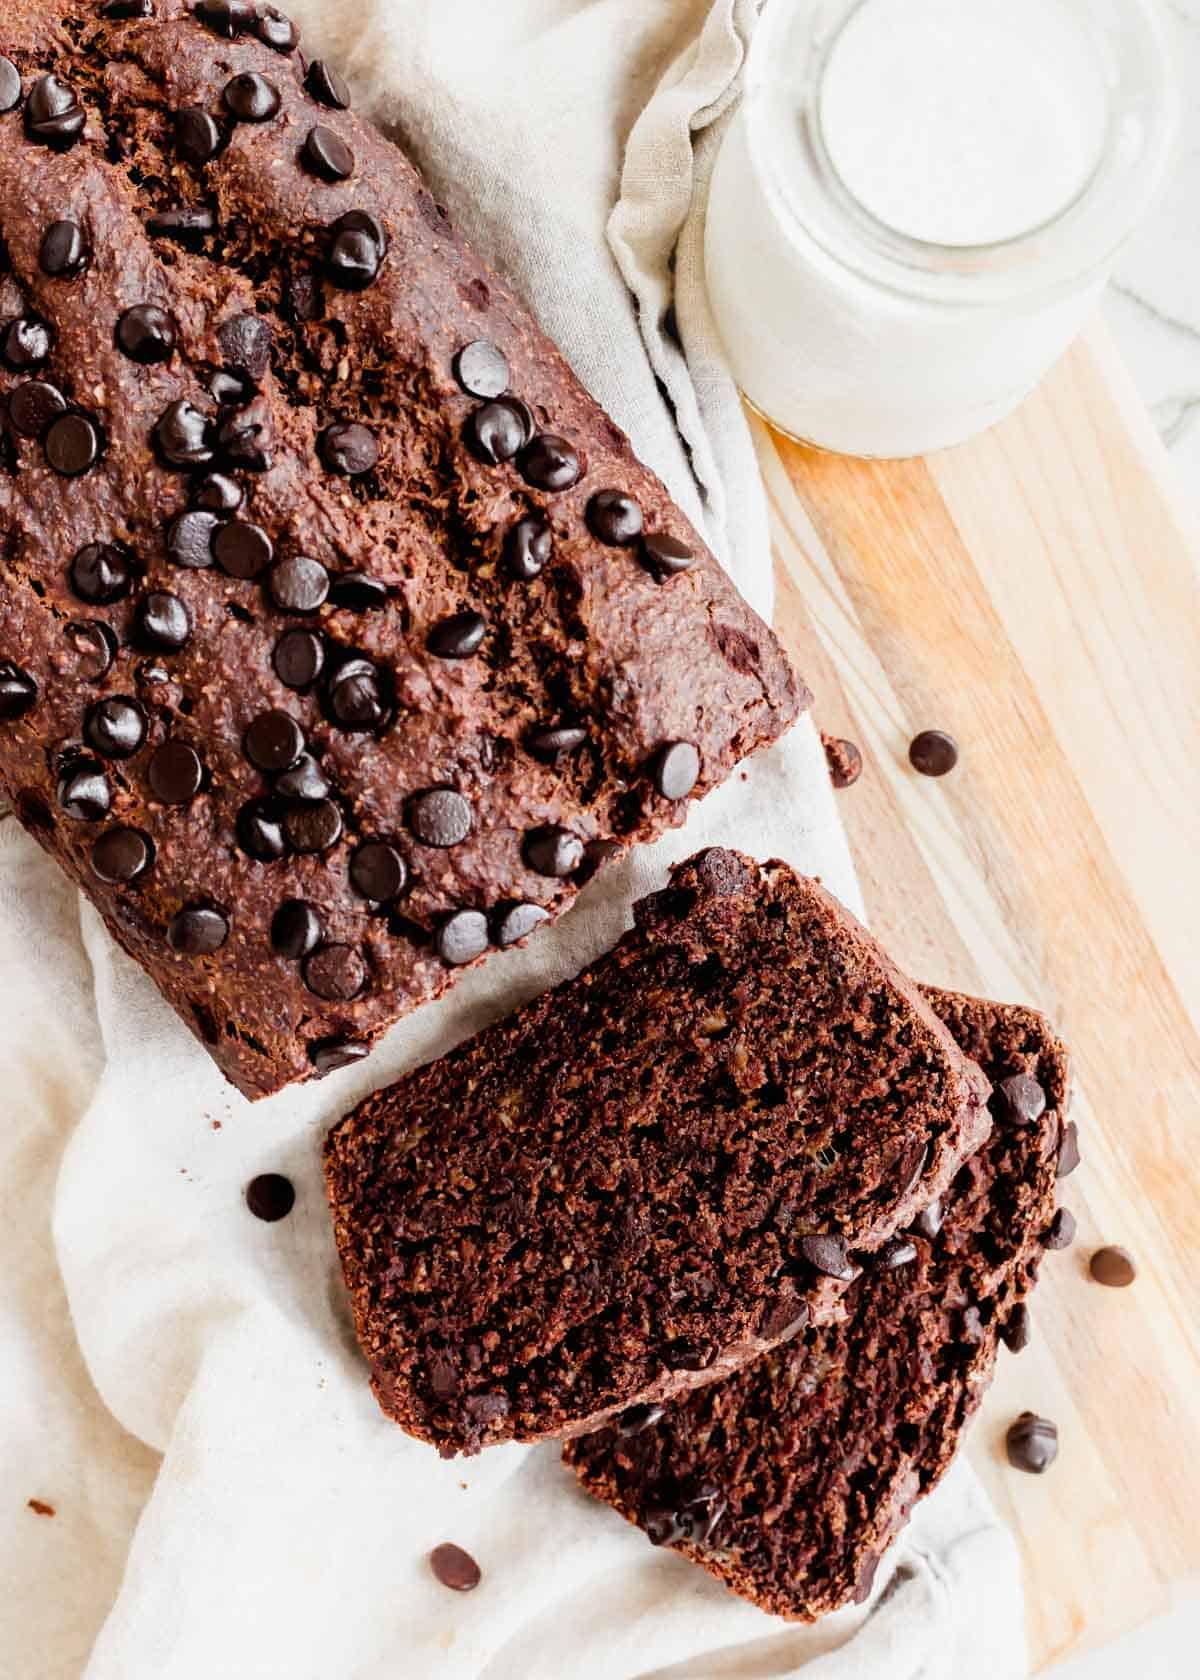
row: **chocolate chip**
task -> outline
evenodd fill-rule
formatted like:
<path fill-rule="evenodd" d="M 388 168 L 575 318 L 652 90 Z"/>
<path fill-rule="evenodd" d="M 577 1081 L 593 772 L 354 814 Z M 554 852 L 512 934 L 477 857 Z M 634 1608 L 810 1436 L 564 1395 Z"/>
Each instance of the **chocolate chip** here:
<path fill-rule="evenodd" d="M 6 57 L 0 55 L 0 113 L 5 113 L 14 109 L 20 102 L 22 95 L 22 82 L 20 73 L 14 63 Z"/>
<path fill-rule="evenodd" d="M 376 903 L 388 903 L 398 898 L 405 888 L 408 878 L 408 868 L 404 857 L 396 847 L 381 841 L 370 841 L 361 845 L 352 856 L 349 872 L 351 884 L 362 897 Z"/>
<path fill-rule="evenodd" d="M 292 849 L 300 854 L 315 855 L 329 850 L 342 838 L 343 824 L 339 807 L 331 800 L 326 798 L 295 804 L 287 810 L 283 819 L 285 835 Z"/>
<path fill-rule="evenodd" d="M 74 89 L 51 73 L 37 79 L 31 87 L 25 105 L 25 127 L 29 138 L 56 150 L 67 150 L 81 137 L 85 126 L 85 113 Z"/>
<path fill-rule="evenodd" d="M 643 531 L 643 514 L 640 506 L 634 498 L 618 490 L 606 489 L 596 493 L 589 502 L 586 516 L 589 529 L 598 540 L 610 546 L 629 546 L 635 543 Z"/>
<path fill-rule="evenodd" d="M 109 884 L 128 884 L 146 872 L 153 860 L 153 846 L 149 836 L 142 831 L 132 827 L 117 827 L 101 835 L 93 845 L 91 857 L 92 868 L 97 877 Z"/>
<path fill-rule="evenodd" d="M 343 573 L 333 579 L 329 597 L 331 603 L 338 607 L 359 611 L 374 609 L 386 604 L 388 592 L 386 583 L 361 572 Z"/>
<path fill-rule="evenodd" d="M 0 664 L 0 720 L 7 722 L 21 717 L 35 706 L 38 696 L 37 682 L 25 670 L 8 660 L 2 660 Z"/>
<path fill-rule="evenodd" d="M 244 804 L 238 812 L 236 827 L 238 844 L 247 855 L 258 861 L 267 862 L 277 861 L 285 855 L 288 849 L 279 809 L 275 802 L 269 799 L 253 799 Z"/>
<path fill-rule="evenodd" d="M 43 380 L 31 380 L 15 387 L 9 398 L 9 420 L 14 429 L 23 436 L 40 438 L 56 418 L 66 412 L 68 405 L 65 397 L 55 386 Z"/>
<path fill-rule="evenodd" d="M 301 159 L 307 169 L 328 182 L 338 182 L 346 179 L 354 172 L 355 160 L 352 150 L 334 130 L 323 124 L 317 124 L 310 129 L 301 152 Z"/>
<path fill-rule="evenodd" d="M 107 815 L 111 806 L 111 789 L 101 763 L 89 758 L 76 758 L 69 761 L 58 778 L 56 791 L 59 804 L 65 814 L 77 820 L 89 822 L 98 821 Z"/>
<path fill-rule="evenodd" d="M 132 579 L 132 557 L 123 546 L 112 543 L 89 543 L 79 550 L 71 563 L 70 580 L 73 591 L 81 599 L 93 604 L 109 604 L 128 594 Z"/>
<path fill-rule="evenodd" d="M 53 278 L 74 278 L 82 272 L 88 262 L 89 252 L 81 227 L 74 220 L 60 220 L 51 224 L 44 233 L 39 250 L 39 266 L 44 274 Z"/>
<path fill-rule="evenodd" d="M 254 578 L 270 564 L 274 557 L 274 546 L 267 532 L 261 526 L 235 519 L 221 526 L 213 539 L 212 550 L 217 563 L 226 574 L 237 579 L 248 580 Z"/>
<path fill-rule="evenodd" d="M 353 732 L 379 729 L 387 720 L 388 708 L 385 698 L 383 673 L 368 660 L 356 657 L 343 663 L 331 677 L 327 690 L 327 705 L 334 722 L 342 729 Z"/>
<path fill-rule="evenodd" d="M 828 736 L 822 732 L 822 739 L 828 771 L 833 787 L 838 790 L 843 790 L 853 785 L 860 777 L 863 766 L 862 753 L 855 743 L 847 739 Z"/>
<path fill-rule="evenodd" d="M 305 801 L 319 801 L 327 799 L 331 791 L 331 787 L 316 759 L 306 752 L 301 754 L 294 764 L 276 776 L 273 783 L 275 793 L 280 797 Z"/>
<path fill-rule="evenodd" d="M 472 815 L 470 804 L 461 794 L 450 788 L 437 788 L 420 793 L 411 800 L 408 813 L 408 824 L 417 839 L 427 846 L 445 849 L 461 843 L 471 833 Z"/>
<path fill-rule="evenodd" d="M 490 942 L 487 917 L 479 911 L 464 909 L 450 915 L 437 929 L 434 936 L 434 948 L 439 957 L 448 964 L 458 966 L 471 962 L 486 951 Z"/>
<path fill-rule="evenodd" d="M 330 1037 L 310 1042 L 308 1055 L 318 1077 L 323 1077 L 363 1059 L 370 1053 L 371 1046 L 368 1042 L 351 1040 L 339 1037 Z"/>
<path fill-rule="evenodd" d="M 583 843 L 567 829 L 556 825 L 548 825 L 531 831 L 524 836 L 523 857 L 527 866 L 538 874 L 553 878 L 566 878 L 575 872 L 583 860 L 584 850 Z"/>
<path fill-rule="evenodd" d="M 695 553 L 687 544 L 665 532 L 648 533 L 643 537 L 640 554 L 643 565 L 661 581 L 689 569 L 695 562 Z"/>
<path fill-rule="evenodd" d="M 257 1176 L 248 1183 L 244 1193 L 247 1207 L 253 1216 L 265 1222 L 277 1222 L 290 1214 L 295 1202 L 295 1190 L 291 1181 L 281 1174 L 270 1173 Z"/>
<path fill-rule="evenodd" d="M 167 928 L 167 940 L 171 949 L 181 954 L 192 956 L 210 954 L 220 949 L 227 940 L 230 926 L 227 918 L 222 912 L 207 906 L 197 905 L 183 908 L 172 919 Z"/>
<path fill-rule="evenodd" d="M 230 513 L 237 511 L 245 500 L 243 491 L 237 480 L 220 473 L 209 473 L 194 480 L 189 491 L 189 501 L 192 507 L 209 512 Z"/>
<path fill-rule="evenodd" d="M 1136 1263 L 1128 1250 L 1118 1245 L 1108 1245 L 1094 1252 L 1089 1261 L 1089 1271 L 1095 1281 L 1107 1287 L 1122 1288 L 1130 1286 L 1135 1280 L 1137 1275 Z"/>
<path fill-rule="evenodd" d="M 151 237 L 164 237 L 187 243 L 197 242 L 214 231 L 217 222 L 213 213 L 209 208 L 182 206 L 158 212 L 148 218 L 145 228 Z"/>
<path fill-rule="evenodd" d="M 272 433 L 271 413 L 266 398 L 255 397 L 241 409 L 223 409 L 219 415 L 216 436 L 217 447 L 228 461 L 248 471 L 263 472 L 270 470 L 273 459 L 269 449 Z"/>
<path fill-rule="evenodd" d="M 204 780 L 204 767 L 200 756 L 192 746 L 178 738 L 168 738 L 153 753 L 146 770 L 147 782 L 154 796 L 164 804 L 175 805 L 188 803 L 200 791 Z"/>
<path fill-rule="evenodd" d="M 185 161 L 196 166 L 202 166 L 218 153 L 222 140 L 221 130 L 211 115 L 201 107 L 191 106 L 179 110 L 175 115 L 174 134 L 176 150 Z"/>
<path fill-rule="evenodd" d="M 1054 1215 L 1050 1225 L 1041 1238 L 1043 1245 L 1047 1250 L 1058 1251 L 1065 1250 L 1073 1243 L 1078 1225 L 1075 1218 L 1067 1208 L 1059 1208 Z"/>
<path fill-rule="evenodd" d="M 268 589 L 276 606 L 288 613 L 308 613 L 316 611 L 326 599 L 329 591 L 329 576 L 324 566 L 308 556 L 294 556 L 274 563 L 268 574 Z"/>
<path fill-rule="evenodd" d="M 1081 1163 L 1081 1157 L 1078 1140 L 1078 1127 L 1074 1121 L 1067 1123 L 1062 1132 L 1056 1168 L 1056 1177 L 1061 1179 L 1075 1171 Z"/>
<path fill-rule="evenodd" d="M 317 102 L 333 109 L 342 110 L 350 109 L 351 99 L 348 85 L 338 71 L 324 59 L 314 59 L 309 67 L 304 83 L 305 90 Z"/>
<path fill-rule="evenodd" d="M 910 744 L 909 759 L 913 768 L 922 774 L 931 777 L 941 777 L 953 770 L 958 762 L 959 750 L 956 742 L 947 733 L 937 730 L 927 730 L 918 734 Z"/>
<path fill-rule="evenodd" d="M 223 523 L 214 513 L 201 510 L 192 510 L 178 516 L 167 529 L 166 548 L 168 559 L 174 564 L 187 569 L 204 569 L 212 565 L 214 540 Z"/>
<path fill-rule="evenodd" d="M 659 1421 L 665 1414 L 666 1408 L 660 1404 L 641 1404 L 633 1406 L 622 1412 L 616 1420 L 616 1427 L 619 1437 L 626 1438 L 639 1434 Z"/>
<path fill-rule="evenodd" d="M 376 279 L 387 249 L 386 237 L 381 222 L 368 212 L 352 211 L 335 221 L 330 228 L 330 242 L 326 260 L 326 271 L 331 282 L 340 288 L 358 291 L 367 289 Z"/>
<path fill-rule="evenodd" d="M 482 615 L 473 611 L 464 611 L 444 619 L 431 630 L 427 638 L 427 648 L 436 657 L 443 659 L 466 659 L 477 653 L 485 637 L 487 625 Z"/>
<path fill-rule="evenodd" d="M 221 369 L 212 375 L 208 384 L 209 393 L 222 407 L 232 407 L 245 406 L 254 394 L 254 389 L 242 374 Z"/>
<path fill-rule="evenodd" d="M 166 464 L 184 469 L 203 466 L 212 460 L 213 451 L 210 445 L 208 418 L 189 401 L 181 399 L 170 403 L 155 426 L 153 436 L 159 455 Z"/>
<path fill-rule="evenodd" d="M 858 1269 L 849 1261 L 846 1238 L 829 1234 L 811 1234 L 801 1238 L 798 1246 L 802 1256 L 817 1272 L 842 1281 L 851 1282 L 858 1274 Z"/>
<path fill-rule="evenodd" d="M 694 789 L 700 773 L 700 754 L 692 743 L 680 741 L 668 744 L 661 749 L 653 761 L 653 778 L 657 792 L 666 799 L 676 801 L 683 799 Z"/>
<path fill-rule="evenodd" d="M 153 0 L 106 0 L 101 7 L 101 16 L 107 19 L 118 20 L 131 20 L 147 18 L 153 15 Z"/>
<path fill-rule="evenodd" d="M 167 361 L 176 346 L 176 330 L 173 320 L 167 312 L 153 304 L 138 304 L 125 311 L 119 318 L 116 330 L 116 343 L 123 354 L 136 363 L 150 365 Z"/>
<path fill-rule="evenodd" d="M 270 937 L 275 953 L 298 962 L 317 948 L 323 936 L 321 919 L 313 906 L 301 899 L 291 899 L 281 904 L 273 917 Z"/>
<path fill-rule="evenodd" d="M 715 1486 L 708 1483 L 671 1490 L 648 1503 L 642 1513 L 640 1523 L 653 1545 L 672 1545 L 685 1541 L 702 1546 L 709 1543 L 726 1510 L 727 1502 Z"/>
<path fill-rule="evenodd" d="M 310 991 L 328 1001 L 348 1002 L 360 994 L 366 983 L 366 966 L 359 952 L 351 946 L 343 944 L 333 944 L 319 947 L 305 959 L 303 969 L 304 981 Z"/>
<path fill-rule="evenodd" d="M 21 317 L 10 322 L 6 328 L 3 340 L 2 359 L 14 371 L 22 372 L 31 370 L 41 365 L 49 356 L 51 348 L 51 336 L 49 328 L 42 322 L 32 317 Z"/>
<path fill-rule="evenodd" d="M 300 629 L 286 631 L 276 644 L 273 653 L 273 664 L 277 675 L 286 686 L 299 690 L 306 689 L 320 677 L 324 663 L 324 645 L 320 636 L 312 632 Z"/>
<path fill-rule="evenodd" d="M 124 759 L 137 753 L 145 739 L 147 725 L 146 714 L 138 701 L 126 696 L 111 696 L 94 703 L 85 714 L 84 735 L 89 745 L 103 757 L 111 759 Z"/>
<path fill-rule="evenodd" d="M 1044 1114 L 1046 1107 L 1046 1095 L 1040 1083 L 1031 1075 L 1022 1073 L 1004 1079 L 995 1087 L 1003 1118 L 1012 1125 L 1029 1125 L 1034 1123 Z"/>
<path fill-rule="evenodd" d="M 914 1218 L 912 1229 L 929 1240 L 935 1239 L 944 1224 L 945 1212 L 941 1198 L 936 1198 Z"/>
<path fill-rule="evenodd" d="M 550 919 L 549 912 L 540 905 L 528 902 L 514 904 L 498 912 L 494 924 L 493 940 L 499 948 L 508 948 L 524 940 L 538 927 Z"/>
<path fill-rule="evenodd" d="M 99 458 L 102 450 L 102 440 L 97 424 L 89 417 L 79 412 L 68 412 L 53 422 L 45 436 L 43 447 L 47 462 L 59 476 L 71 478 L 79 476 L 92 468 Z"/>
<path fill-rule="evenodd" d="M 376 466 L 380 452 L 377 437 L 366 427 L 357 423 L 337 423 L 325 429 L 318 438 L 318 450 L 323 463 L 329 471 L 345 476 L 354 477 L 366 474 Z"/>
<path fill-rule="evenodd" d="M 552 766 L 557 765 L 561 759 L 576 750 L 588 740 L 587 729 L 574 726 L 557 726 L 538 730 L 525 738 L 524 744 L 528 752 L 539 761 Z"/>
<path fill-rule="evenodd" d="M 429 1556 L 431 1570 L 440 1584 L 454 1591 L 470 1591 L 477 1587 L 481 1580 L 481 1570 L 472 1556 L 460 1547 L 451 1543 L 442 1543 L 433 1549 Z"/>
<path fill-rule="evenodd" d="M 217 331 L 217 340 L 226 365 L 256 381 L 262 377 L 268 368 L 274 340 L 270 323 L 255 312 L 242 312 L 225 320 Z"/>
<path fill-rule="evenodd" d="M 320 319 L 324 311 L 324 301 L 318 275 L 311 270 L 303 270 L 287 276 L 284 289 L 284 310 L 289 319 L 299 323 L 312 322 Z"/>
<path fill-rule="evenodd" d="M 532 411 L 524 401 L 510 392 L 497 400 L 501 406 L 508 409 L 516 418 L 522 427 L 523 447 L 531 442 L 536 432 L 536 424 Z"/>
<path fill-rule="evenodd" d="M 1025 1303 L 1018 1303 L 1011 1311 L 1000 1332 L 1001 1339 L 1006 1347 L 1014 1354 L 1024 1350 L 1030 1339 L 1030 1313 Z"/>
<path fill-rule="evenodd" d="M 868 1258 L 873 1269 L 880 1271 L 889 1271 L 896 1270 L 916 1260 L 918 1251 L 912 1242 L 901 1236 L 894 1236 L 887 1241 Z"/>
<path fill-rule="evenodd" d="M 305 748 L 304 733 L 294 718 L 288 713 L 281 710 L 272 710 L 260 714 L 254 718 L 246 729 L 243 745 L 246 756 L 256 768 L 268 772 L 283 770 L 296 763 Z"/>
<path fill-rule="evenodd" d="M 1006 1450 L 1009 1464 L 1016 1469 L 1035 1474 L 1042 1474 L 1058 1457 L 1058 1428 L 1053 1422 L 1026 1410 L 1009 1428 L 1006 1435 Z"/>
<path fill-rule="evenodd" d="M 583 474 L 582 464 L 576 451 L 566 439 L 554 433 L 540 433 L 523 451 L 518 464 L 525 479 L 538 488 L 553 492 L 561 492 L 575 485 Z"/>
<path fill-rule="evenodd" d="M 290 54 L 297 47 L 300 37 L 299 29 L 291 19 L 275 7 L 268 5 L 260 8 L 256 23 L 256 34 L 265 45 L 282 54 Z"/>
<path fill-rule="evenodd" d="M 194 10 L 197 18 L 216 33 L 228 39 L 254 28 L 258 11 L 256 0 L 198 0 Z"/>
<path fill-rule="evenodd" d="M 233 77 L 226 85 L 223 92 L 223 103 L 237 121 L 256 124 L 268 121 L 276 115 L 280 107 L 280 96 L 277 89 L 267 78 L 256 72 L 246 72 Z"/>
<path fill-rule="evenodd" d="M 550 527 L 538 515 L 520 519 L 507 533 L 504 548 L 505 564 L 511 576 L 521 581 L 529 581 L 538 576 L 551 558 L 553 543 Z"/>
<path fill-rule="evenodd" d="M 117 637 L 109 625 L 101 621 L 71 621 L 64 627 L 64 635 L 76 659 L 76 675 L 86 681 L 99 681 L 108 673 L 116 659 L 118 651 Z"/>
<path fill-rule="evenodd" d="M 501 395 L 507 390 L 510 380 L 509 365 L 502 352 L 489 340 L 480 339 L 468 344 L 459 351 L 454 359 L 454 373 L 463 390 L 469 394 L 482 399 L 492 399 Z"/>
<path fill-rule="evenodd" d="M 486 464 L 495 465 L 513 459 L 525 445 L 525 428 L 519 415 L 509 403 L 493 401 L 474 411 L 466 422 L 465 435 L 468 446 L 476 457 Z"/>

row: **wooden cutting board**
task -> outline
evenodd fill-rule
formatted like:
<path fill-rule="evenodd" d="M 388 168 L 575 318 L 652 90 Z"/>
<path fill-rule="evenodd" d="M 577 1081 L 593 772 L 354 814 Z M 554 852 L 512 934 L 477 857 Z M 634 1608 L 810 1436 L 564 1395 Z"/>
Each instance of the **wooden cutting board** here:
<path fill-rule="evenodd" d="M 778 627 L 816 696 L 817 722 L 863 747 L 863 777 L 839 797 L 875 930 L 914 977 L 1042 1007 L 1073 1047 L 1083 1165 L 1063 1186 L 1080 1228 L 1073 1248 L 1047 1257 L 1034 1307 L 1035 1341 L 1020 1357 L 1006 1354 L 968 1449 L 1023 1551 L 1034 1665 L 1113 1638 L 1200 1580 L 1200 523 L 1171 479 L 1172 466 L 1106 333 L 1095 327 L 1014 418 L 974 443 L 917 462 L 863 463 L 808 450 L 754 423 L 772 509 L 779 585 Z M 1061 1456 L 1040 1479 L 1008 1468 L 1002 1444 L 1007 1422 L 1027 1407 L 1058 1421 Z M 962 747 L 959 767 L 941 782 L 917 776 L 906 762 L 910 737 L 927 726 L 949 730 Z M 1087 1256 L 1106 1241 L 1127 1245 L 1140 1267 L 1132 1289 L 1106 1290 L 1088 1279 Z"/>

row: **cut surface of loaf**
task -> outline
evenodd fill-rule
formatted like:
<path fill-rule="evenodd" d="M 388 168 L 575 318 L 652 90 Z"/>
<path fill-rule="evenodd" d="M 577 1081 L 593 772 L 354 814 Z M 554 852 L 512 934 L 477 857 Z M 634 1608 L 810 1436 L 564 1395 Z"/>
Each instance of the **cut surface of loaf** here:
<path fill-rule="evenodd" d="M 719 1386 L 694 1393 L 664 1410 L 640 1411 L 567 1446 L 565 1456 L 587 1490 L 648 1531 L 655 1543 L 674 1545 L 742 1595 L 778 1616 L 809 1621 L 867 1593 L 880 1558 L 918 1500 L 939 1481 L 993 1373 L 998 1337 L 1019 1348 L 1027 1334 L 1025 1299 L 1036 1279 L 1042 1244 L 1055 1210 L 1055 1182 L 1068 1102 L 1067 1050 L 1035 1012 L 923 987 L 926 997 L 959 1043 L 993 1081 L 993 1131 L 902 1243 L 887 1245 L 847 1292 L 842 1322 L 810 1330 Z M 1033 1079 L 1042 1095 L 1021 1086 L 1019 1111 L 1006 1098 L 1004 1081 Z"/>
<path fill-rule="evenodd" d="M 0 38 L 0 792 L 82 887 L 236 1085 L 252 1097 L 359 1057 L 403 1013 L 446 990 L 460 967 L 519 940 L 568 905 L 589 871 L 672 825 L 746 755 L 782 734 L 807 698 L 775 639 L 507 286 L 464 244 L 400 151 L 354 113 L 336 68 L 304 57 L 286 17 L 246 1 L 5 0 Z"/>
<path fill-rule="evenodd" d="M 512 1438 L 527 1440 L 591 1428 L 607 1413 L 710 1382 L 831 1312 L 865 1257 L 944 1189 L 987 1131 L 987 1082 L 871 938 L 822 888 L 786 867 L 714 848 L 675 868 L 668 888 L 636 905 L 636 927 L 592 967 L 457 1049 L 369 1098 L 332 1131 L 326 1143 L 326 1178 L 357 1330 L 383 1410 L 449 1454 Z"/>

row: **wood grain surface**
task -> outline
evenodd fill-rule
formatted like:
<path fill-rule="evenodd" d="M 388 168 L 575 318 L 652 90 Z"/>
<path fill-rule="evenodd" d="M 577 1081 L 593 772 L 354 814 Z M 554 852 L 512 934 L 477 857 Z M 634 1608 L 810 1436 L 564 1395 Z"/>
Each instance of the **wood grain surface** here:
<path fill-rule="evenodd" d="M 815 694 L 821 727 L 860 743 L 867 763 L 859 783 L 839 795 L 875 931 L 916 978 L 1041 1006 L 1072 1045 L 1084 1166 L 1064 1182 L 1064 1200 L 1080 1222 L 1073 1248 L 1047 1257 L 1034 1307 L 1035 1341 L 1021 1356 L 1006 1355 L 968 1449 L 1024 1552 L 1031 1648 L 1036 1666 L 1116 1636 L 1200 1581 L 1200 529 L 1156 434 L 1103 328 L 1083 339 L 1014 418 L 970 445 L 916 462 L 872 463 L 819 454 L 754 424 L 774 520 L 781 633 Z M 1027 1407 L 1058 1421 L 1061 1457 L 1042 1478 L 1010 1470 L 1002 1452 L 1006 1423 Z M 959 768 L 940 782 L 917 776 L 906 761 L 910 737 L 927 726 L 950 730 L 962 747 Z M 1106 1290 L 1088 1279 L 1087 1256 L 1107 1241 L 1127 1245 L 1140 1267 L 1132 1289 Z"/>

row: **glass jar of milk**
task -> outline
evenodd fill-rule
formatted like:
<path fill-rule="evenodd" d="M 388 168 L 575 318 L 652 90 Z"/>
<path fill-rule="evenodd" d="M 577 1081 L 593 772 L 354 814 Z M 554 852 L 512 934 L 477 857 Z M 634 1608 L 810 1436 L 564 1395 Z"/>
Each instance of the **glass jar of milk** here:
<path fill-rule="evenodd" d="M 1154 194 L 1169 154 L 1176 114 L 1166 29 L 1155 0 L 768 0 L 747 64 L 745 95 L 716 162 L 707 221 L 705 259 L 711 305 L 738 382 L 751 403 L 782 430 L 827 449 L 867 456 L 909 456 L 963 441 L 1010 412 L 1072 340 L 1107 277 L 1115 253 Z"/>

